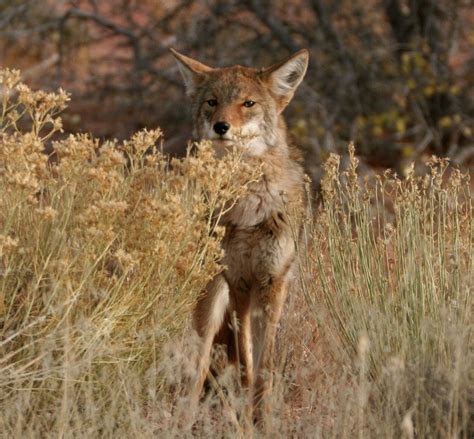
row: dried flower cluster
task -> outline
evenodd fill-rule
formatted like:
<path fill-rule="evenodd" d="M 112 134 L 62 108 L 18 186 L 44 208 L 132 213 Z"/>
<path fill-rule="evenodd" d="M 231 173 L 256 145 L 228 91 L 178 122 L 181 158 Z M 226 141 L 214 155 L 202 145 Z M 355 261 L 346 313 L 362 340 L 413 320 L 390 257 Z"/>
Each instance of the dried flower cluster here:
<path fill-rule="evenodd" d="M 213 219 L 215 212 L 245 193 L 247 184 L 258 176 L 260 168 L 243 165 L 237 150 L 218 160 L 213 156 L 211 145 L 199 144 L 197 154 L 170 163 L 158 150 L 162 132 L 158 130 L 144 130 L 121 144 L 111 141 L 102 142 L 82 134 L 53 141 L 51 156 L 44 154 L 46 143 L 61 131 L 60 111 L 64 109 L 69 98 L 65 92 L 54 93 L 34 92 L 21 82 L 19 72 L 5 70 L 0 73 L 2 108 L 0 119 L 0 316 L 2 339 L 8 340 L 0 346 L 1 357 L 11 359 L 0 366 L 2 396 L 7 385 L 29 386 L 27 377 L 40 367 L 45 372 L 35 386 L 38 391 L 48 388 L 60 389 L 62 379 L 55 366 L 57 353 L 70 348 L 71 359 L 88 355 L 90 369 L 99 364 L 125 364 L 134 359 L 147 362 L 146 355 L 137 355 L 155 350 L 181 330 L 198 295 L 208 281 L 223 269 L 218 263 L 221 256 L 220 241 L 223 232 Z M 41 351 L 45 337 L 52 343 L 45 355 L 51 367 L 45 367 Z M 95 345 L 104 337 L 108 338 L 99 351 Z M 83 380 L 89 371 L 76 371 Z"/>
<path fill-rule="evenodd" d="M 363 437 L 400 437 L 407 429 L 416 430 L 416 437 L 468 437 L 473 428 L 469 423 L 469 365 L 469 333 L 472 329 L 471 298 L 473 282 L 474 228 L 470 176 L 448 166 L 448 160 L 433 157 L 429 163 L 430 172 L 423 176 L 416 176 L 412 165 L 403 180 L 390 172 L 360 181 L 354 147 L 350 144 L 348 169 L 340 170 L 340 156 L 331 155 L 325 165 L 325 174 L 322 184 L 324 200 L 318 220 L 306 226 L 311 263 L 301 263 L 302 287 L 315 315 L 324 322 L 326 336 L 333 356 L 348 364 L 355 360 L 357 367 L 353 381 L 362 396 L 347 408 L 357 420 L 356 428 Z M 390 419 L 385 429 L 380 428 L 382 419 Z"/>

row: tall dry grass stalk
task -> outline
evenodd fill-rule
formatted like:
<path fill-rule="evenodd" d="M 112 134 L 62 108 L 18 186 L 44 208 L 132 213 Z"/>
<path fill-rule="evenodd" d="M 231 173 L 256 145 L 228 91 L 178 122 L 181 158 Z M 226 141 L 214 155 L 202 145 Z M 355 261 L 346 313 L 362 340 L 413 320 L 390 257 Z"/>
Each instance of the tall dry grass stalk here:
<path fill-rule="evenodd" d="M 349 166 L 344 172 L 339 170 L 340 158 L 332 155 L 325 165 L 325 176 L 322 182 L 324 205 L 305 231 L 308 244 L 308 253 L 301 263 L 303 289 L 331 349 L 334 361 L 354 366 L 355 385 L 359 393 L 359 400 L 354 402 L 354 415 L 358 413 L 355 427 L 359 437 L 399 437 L 412 426 L 417 437 L 469 437 L 472 431 L 469 421 L 469 392 L 473 390 L 470 375 L 473 357 L 469 348 L 472 328 L 471 311 L 472 302 L 474 229 L 469 176 L 455 169 L 448 169 L 448 161 L 434 158 L 429 164 L 430 172 L 424 176 L 416 177 L 412 169 L 403 180 L 390 173 L 361 181 L 357 174 L 357 161 L 352 144 L 349 149 Z"/>
<path fill-rule="evenodd" d="M 249 183 L 259 175 L 259 167 L 242 161 L 237 150 L 217 161 L 209 145 L 200 144 L 198 154 L 169 163 L 158 149 L 161 131 L 141 131 L 125 142 L 100 142 L 84 134 L 54 142 L 50 159 L 43 152 L 46 143 L 62 128 L 59 113 L 69 100 L 66 93 L 33 92 L 20 82 L 18 72 L 1 71 L 0 76 L 0 302 L 0 429 L 4 437 L 170 437 L 195 436 L 242 437 L 248 433 L 244 415 L 248 397 L 239 387 L 235 372 L 230 367 L 214 381 L 200 408 L 192 431 L 183 432 L 180 421 L 189 407 L 182 391 L 195 366 L 188 317 L 200 290 L 219 270 L 221 230 L 215 217 L 247 189 Z M 470 437 L 474 428 L 469 424 L 470 344 L 473 235 L 472 201 L 466 176 L 455 170 L 448 171 L 446 161 L 433 160 L 430 174 L 420 178 L 411 173 L 404 181 L 390 174 L 360 183 L 356 169 L 357 161 L 351 148 L 350 169 L 340 173 L 338 156 L 328 159 L 323 187 L 324 204 L 308 217 L 300 244 L 300 286 L 291 294 L 280 332 L 273 400 L 272 437 L 376 438 L 385 437 Z"/>

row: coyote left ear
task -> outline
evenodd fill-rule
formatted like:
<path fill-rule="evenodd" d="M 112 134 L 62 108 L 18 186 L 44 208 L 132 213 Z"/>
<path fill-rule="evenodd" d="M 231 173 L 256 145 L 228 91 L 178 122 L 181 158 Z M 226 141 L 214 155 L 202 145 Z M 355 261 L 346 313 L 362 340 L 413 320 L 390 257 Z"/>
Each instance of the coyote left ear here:
<path fill-rule="evenodd" d="M 175 50 L 171 48 L 170 50 L 177 61 L 179 69 L 184 81 L 186 88 L 186 92 L 191 98 L 195 93 L 197 85 L 201 82 L 205 75 L 207 73 L 211 72 L 213 69 L 193 59 L 181 54 Z"/>
<path fill-rule="evenodd" d="M 297 87 L 301 82 L 307 70 L 309 58 L 309 53 L 307 49 L 302 49 L 291 56 L 286 60 L 264 69 L 262 72 L 264 79 L 270 83 L 270 87 L 272 92 L 275 96 L 279 105 L 279 112 L 283 111 L 291 100 Z"/>

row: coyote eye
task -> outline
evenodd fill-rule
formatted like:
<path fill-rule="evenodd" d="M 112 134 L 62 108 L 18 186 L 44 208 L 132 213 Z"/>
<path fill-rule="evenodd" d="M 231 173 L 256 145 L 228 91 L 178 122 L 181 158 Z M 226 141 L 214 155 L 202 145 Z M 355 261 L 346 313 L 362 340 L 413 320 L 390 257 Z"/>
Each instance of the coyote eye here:
<path fill-rule="evenodd" d="M 214 107 L 217 106 L 217 100 L 213 99 L 208 100 L 206 101 L 207 103 L 210 107 Z"/>
<path fill-rule="evenodd" d="M 255 105 L 255 102 L 251 100 L 247 100 L 249 101 L 245 101 L 243 105 L 247 108 L 249 108 Z"/>

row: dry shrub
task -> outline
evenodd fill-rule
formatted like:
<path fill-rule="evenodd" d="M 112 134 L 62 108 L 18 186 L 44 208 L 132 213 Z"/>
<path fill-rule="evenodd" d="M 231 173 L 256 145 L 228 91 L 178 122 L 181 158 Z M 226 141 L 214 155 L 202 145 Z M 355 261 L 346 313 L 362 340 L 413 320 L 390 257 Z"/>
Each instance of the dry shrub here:
<path fill-rule="evenodd" d="M 61 129 L 60 113 L 69 99 L 65 92 L 54 93 L 34 92 L 20 82 L 19 72 L 5 70 L 0 75 L 3 108 L 0 125 L 0 316 L 2 327 L 0 374 L 2 417 L 0 429 L 10 435 L 16 434 L 77 431 L 84 434 L 89 431 L 111 434 L 130 410 L 143 411 L 143 379 L 150 380 L 149 391 L 154 395 L 161 385 L 159 377 L 146 372 L 162 359 L 163 344 L 181 333 L 197 296 L 207 282 L 222 269 L 217 263 L 221 255 L 219 243 L 223 230 L 217 223 L 218 218 L 246 188 L 247 183 L 258 175 L 259 169 L 240 164 L 240 154 L 237 150 L 218 161 L 208 144 L 199 145 L 197 155 L 170 162 L 156 149 L 162 133 L 158 130 L 138 132 L 127 142 L 101 142 L 86 135 L 75 135 L 54 143 L 51 160 L 44 154 L 45 142 Z"/>
<path fill-rule="evenodd" d="M 170 163 L 159 153 L 160 130 L 139 132 L 127 142 L 102 142 L 82 134 L 54 142 L 52 157 L 43 155 L 45 144 L 62 127 L 58 115 L 69 99 L 66 93 L 33 92 L 19 82 L 18 72 L 0 72 L 2 108 L 0 133 L 0 431 L 7 437 L 41 437 L 48 435 L 83 437 L 181 437 L 186 436 L 243 437 L 251 433 L 244 415 L 249 396 L 241 390 L 232 367 L 211 382 L 211 389 L 200 405 L 192 430 L 182 430 L 189 408 L 182 391 L 194 368 L 195 340 L 189 335 L 188 316 L 201 289 L 219 270 L 221 228 L 216 226 L 218 218 L 261 172 L 259 166 L 242 161 L 237 150 L 217 161 L 208 144 L 199 145 L 197 155 Z M 361 182 L 357 174 L 357 160 L 350 148 L 350 167 L 341 173 L 337 155 L 329 158 L 323 183 L 324 204 L 315 212 L 310 211 L 300 240 L 299 277 L 287 305 L 278 336 L 270 437 L 378 438 L 383 437 L 471 437 L 473 426 L 469 425 L 470 343 L 471 322 L 469 294 L 472 289 L 473 219 L 468 177 L 455 170 L 448 172 L 446 162 L 433 159 L 430 175 L 419 177 L 410 172 L 403 181 L 390 173 Z"/>
<path fill-rule="evenodd" d="M 416 176 L 412 168 L 404 180 L 390 173 L 361 182 L 357 175 L 357 160 L 351 145 L 349 168 L 343 172 L 339 170 L 339 156 L 332 155 L 326 163 L 323 184 L 324 205 L 319 212 L 317 221 L 307 227 L 309 251 L 301 263 L 304 292 L 320 325 L 333 361 L 350 366 L 348 377 L 355 394 L 344 400 L 335 414 L 336 437 L 470 437 L 469 412 L 470 365 L 473 359 L 469 347 L 472 328 L 470 294 L 473 284 L 473 220 L 469 176 L 453 169 L 448 172 L 448 161 L 432 158 L 429 175 Z"/>

